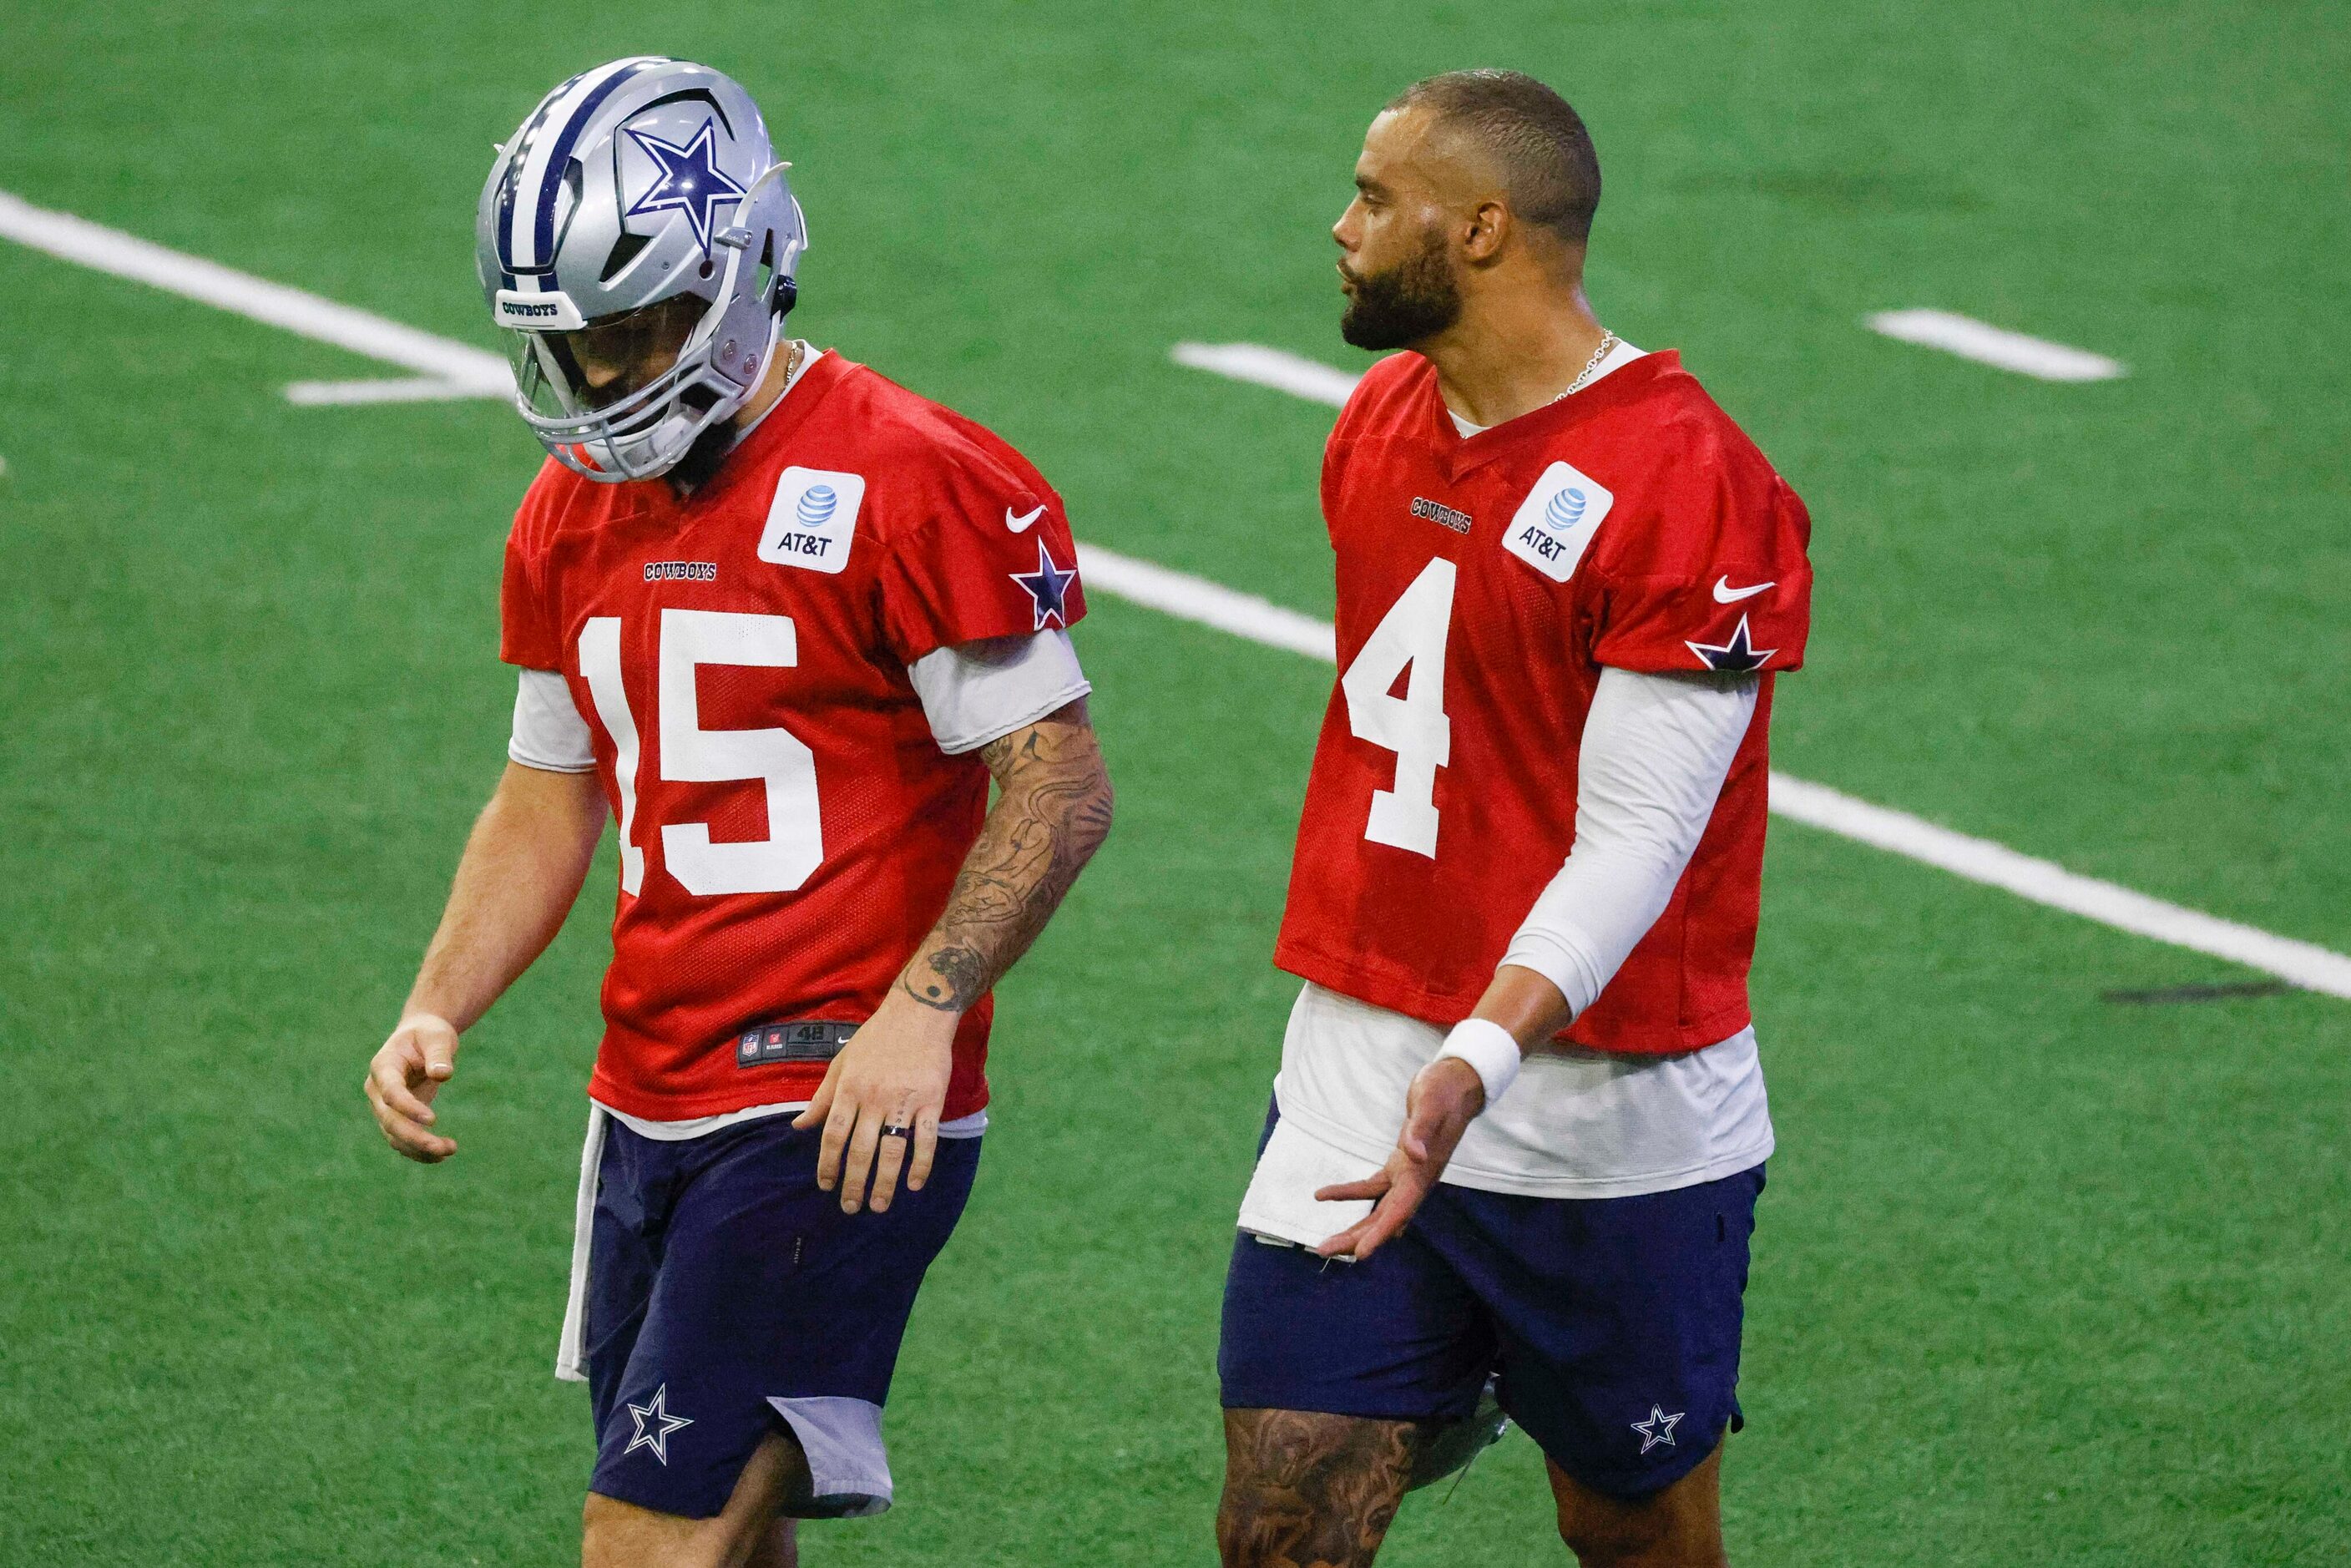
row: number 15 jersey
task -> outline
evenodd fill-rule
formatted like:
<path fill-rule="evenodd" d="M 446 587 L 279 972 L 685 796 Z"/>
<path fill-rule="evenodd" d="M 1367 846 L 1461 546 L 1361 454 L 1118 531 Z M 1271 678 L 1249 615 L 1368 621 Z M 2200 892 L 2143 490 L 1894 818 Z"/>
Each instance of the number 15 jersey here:
<path fill-rule="evenodd" d="M 1642 672 L 1760 672 L 1762 691 L 1709 821 L 1664 914 L 1562 1039 L 1614 1052 L 1671 1053 L 1718 1043 L 1745 1029 L 1766 813 L 1767 735 L 1774 673 L 1800 664 L 1810 616 L 1809 517 L 1798 497 L 1669 350 L 1641 356 L 1573 395 L 1467 438 L 1456 431 L 1427 360 L 1406 351 L 1374 365 L 1349 400 L 1326 449 L 1321 495 L 1337 565 L 1338 685 L 1326 713 L 1310 779 L 1276 962 L 1327 988 L 1441 1026 L 1468 1016 L 1520 925 L 1573 844 L 1579 743 L 1602 666 Z"/>
<path fill-rule="evenodd" d="M 827 1063 L 770 1022 L 866 1019 L 939 914 L 984 819 L 990 776 L 976 751 L 949 756 L 936 741 L 907 667 L 937 648 L 1072 625 L 1083 613 L 1073 546 L 1059 496 L 1018 453 L 986 429 L 831 352 L 812 362 L 705 485 L 682 499 L 663 480 L 597 485 L 549 460 L 523 502 L 508 541 L 502 598 L 502 658 L 522 667 L 561 672 L 591 735 L 598 771 L 620 829 L 621 885 L 602 1003 L 607 1025 L 590 1088 L 598 1102 L 635 1117 L 673 1122 L 809 1098 Z M 983 1107 L 989 998 L 961 1020 L 944 1119 Z"/>

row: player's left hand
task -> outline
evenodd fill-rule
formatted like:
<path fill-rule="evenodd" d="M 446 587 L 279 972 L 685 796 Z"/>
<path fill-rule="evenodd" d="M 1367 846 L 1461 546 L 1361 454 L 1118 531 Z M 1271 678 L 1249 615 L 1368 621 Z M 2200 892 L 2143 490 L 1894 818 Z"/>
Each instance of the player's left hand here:
<path fill-rule="evenodd" d="M 818 1185 L 828 1192 L 839 1185 L 842 1211 L 854 1214 L 865 1204 L 870 1173 L 872 1210 L 888 1209 L 903 1171 L 908 1191 L 920 1190 L 930 1174 L 951 1071 L 953 1041 L 959 1015 L 923 1006 L 895 988 L 836 1055 L 810 1104 L 792 1123 L 798 1130 L 823 1124 L 817 1169 Z M 883 1136 L 884 1126 L 906 1126 L 910 1133 Z"/>
<path fill-rule="evenodd" d="M 1363 1260 L 1403 1229 L 1440 1176 L 1463 1134 L 1485 1105 L 1485 1087 L 1475 1067 L 1457 1057 L 1440 1057 L 1416 1073 L 1408 1090 L 1405 1122 L 1396 1145 L 1382 1171 L 1362 1180 L 1319 1188 L 1314 1197 L 1322 1201 L 1376 1199 L 1373 1211 L 1355 1225 L 1324 1240 L 1314 1251 L 1326 1258 L 1348 1255 Z"/>

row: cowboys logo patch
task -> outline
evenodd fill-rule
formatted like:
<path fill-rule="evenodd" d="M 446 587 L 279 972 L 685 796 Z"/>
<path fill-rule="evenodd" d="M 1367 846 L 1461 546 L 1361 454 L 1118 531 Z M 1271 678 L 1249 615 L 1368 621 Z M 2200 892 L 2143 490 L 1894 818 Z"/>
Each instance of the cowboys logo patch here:
<path fill-rule="evenodd" d="M 1038 567 L 1034 572 L 1008 574 L 1031 597 L 1034 612 L 1034 630 L 1041 632 L 1050 622 L 1066 626 L 1066 596 L 1077 575 L 1075 569 L 1060 569 L 1042 538 L 1038 540 Z"/>
<path fill-rule="evenodd" d="M 667 1464 L 666 1445 L 673 1433 L 694 1423 L 693 1419 L 670 1414 L 665 1408 L 666 1390 L 664 1384 L 656 1389 L 650 1401 L 645 1405 L 629 1404 L 626 1407 L 634 1423 L 634 1433 L 622 1457 L 642 1448 L 652 1449 L 654 1458 L 664 1465 Z"/>
<path fill-rule="evenodd" d="M 1688 640 L 1685 643 L 1707 668 L 1719 672 L 1735 673 L 1757 670 L 1778 650 L 1774 648 L 1753 648 L 1748 616 L 1742 615 L 1731 635 L 1719 646 Z"/>

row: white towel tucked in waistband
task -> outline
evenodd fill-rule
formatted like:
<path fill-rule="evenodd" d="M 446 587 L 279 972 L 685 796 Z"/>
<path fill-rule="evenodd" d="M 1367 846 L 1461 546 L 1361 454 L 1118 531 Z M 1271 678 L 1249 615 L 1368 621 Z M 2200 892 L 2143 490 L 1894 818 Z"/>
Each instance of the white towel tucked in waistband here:
<path fill-rule="evenodd" d="M 1295 1122 L 1285 1118 L 1278 1123 L 1259 1160 L 1240 1207 L 1238 1228 L 1262 1237 L 1313 1247 L 1360 1221 L 1374 1207 L 1369 1200 L 1318 1201 L 1312 1195 L 1321 1186 L 1363 1179 L 1380 1167 L 1314 1138 Z"/>
<path fill-rule="evenodd" d="M 560 1380 L 581 1382 L 587 1381 L 585 1355 L 585 1303 L 600 1166 L 608 1120 L 604 1108 L 591 1101 L 575 1209 L 575 1233 L 569 1294 L 554 1374 Z"/>

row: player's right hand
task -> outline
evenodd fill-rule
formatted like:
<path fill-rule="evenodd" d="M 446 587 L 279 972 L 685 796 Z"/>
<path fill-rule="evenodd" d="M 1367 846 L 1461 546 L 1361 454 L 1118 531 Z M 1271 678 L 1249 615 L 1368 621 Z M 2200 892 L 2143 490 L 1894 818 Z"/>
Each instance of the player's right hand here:
<path fill-rule="evenodd" d="M 445 1019 L 427 1013 L 404 1018 L 372 1058 L 363 1086 L 382 1135 L 401 1155 L 422 1163 L 437 1163 L 456 1153 L 456 1143 L 430 1130 L 437 1118 L 431 1105 L 440 1085 L 453 1075 L 458 1045 L 458 1031 Z"/>
<path fill-rule="evenodd" d="M 1405 1119 L 1395 1147 L 1383 1169 L 1362 1180 L 1322 1187 L 1314 1195 L 1319 1201 L 1373 1200 L 1375 1207 L 1364 1218 L 1313 1249 L 1321 1257 L 1351 1257 L 1361 1262 L 1402 1231 L 1438 1181 L 1462 1135 L 1485 1105 L 1484 1085 L 1475 1068 L 1461 1059 L 1441 1056 L 1419 1071 L 1407 1090 Z"/>

